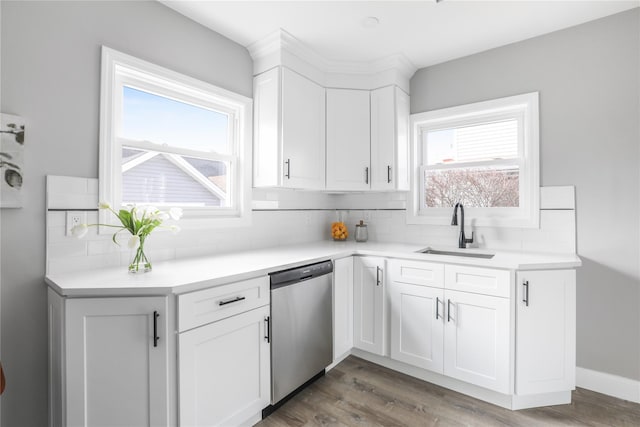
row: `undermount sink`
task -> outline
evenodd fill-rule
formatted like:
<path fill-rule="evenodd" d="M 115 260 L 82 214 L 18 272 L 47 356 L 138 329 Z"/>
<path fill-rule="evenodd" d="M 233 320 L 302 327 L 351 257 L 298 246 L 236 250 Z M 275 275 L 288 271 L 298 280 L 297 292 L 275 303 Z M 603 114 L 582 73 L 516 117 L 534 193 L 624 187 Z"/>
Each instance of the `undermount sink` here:
<path fill-rule="evenodd" d="M 427 248 L 417 252 L 421 253 L 435 255 L 442 255 L 464 257 L 490 259 L 494 257 L 495 254 L 484 253 L 470 252 L 455 251 L 439 250 L 431 248 Z"/>

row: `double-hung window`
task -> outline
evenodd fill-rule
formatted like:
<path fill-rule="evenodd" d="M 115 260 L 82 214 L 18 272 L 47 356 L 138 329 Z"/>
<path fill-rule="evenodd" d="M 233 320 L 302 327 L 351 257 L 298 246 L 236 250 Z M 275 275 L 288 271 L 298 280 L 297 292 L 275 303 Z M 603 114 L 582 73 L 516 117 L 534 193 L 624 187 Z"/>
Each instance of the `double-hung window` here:
<path fill-rule="evenodd" d="M 242 96 L 116 51 L 103 46 L 100 175 L 100 198 L 117 206 L 137 204 L 144 205 L 182 207 L 187 219 L 227 225 L 233 222 L 246 223 L 250 212 L 250 151 L 251 100 Z"/>
<path fill-rule="evenodd" d="M 453 205 L 460 203 L 464 205 L 468 218 L 473 218 L 476 225 L 499 226 L 538 227 L 539 223 L 539 160 L 538 123 L 538 93 L 527 94 L 412 115 L 414 177 L 411 197 L 408 208 L 408 223 L 427 224 L 446 224 L 450 221 Z"/>

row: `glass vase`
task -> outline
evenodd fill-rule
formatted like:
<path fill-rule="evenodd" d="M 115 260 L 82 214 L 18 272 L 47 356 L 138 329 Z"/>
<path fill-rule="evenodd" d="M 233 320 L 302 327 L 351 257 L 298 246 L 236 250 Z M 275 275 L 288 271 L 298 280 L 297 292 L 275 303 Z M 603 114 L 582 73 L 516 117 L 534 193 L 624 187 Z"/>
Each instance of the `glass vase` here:
<path fill-rule="evenodd" d="M 149 272 L 152 270 L 152 266 L 146 255 L 144 251 L 144 240 L 141 239 L 138 247 L 132 251 L 132 256 L 128 268 L 129 273 L 134 273 L 132 274 Z"/>

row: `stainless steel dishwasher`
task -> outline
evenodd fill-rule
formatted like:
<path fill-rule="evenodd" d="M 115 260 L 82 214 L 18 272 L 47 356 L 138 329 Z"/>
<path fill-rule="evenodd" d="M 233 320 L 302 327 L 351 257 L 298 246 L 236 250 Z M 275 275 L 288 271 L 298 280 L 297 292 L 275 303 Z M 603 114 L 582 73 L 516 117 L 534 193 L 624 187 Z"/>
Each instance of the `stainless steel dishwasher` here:
<path fill-rule="evenodd" d="M 272 378 L 271 382 L 272 394 L 272 407 L 294 392 L 310 381 L 323 374 L 326 367 L 333 361 L 332 312 L 332 279 L 333 265 L 330 260 L 318 263 L 271 274 L 271 313 L 270 324 Z"/>

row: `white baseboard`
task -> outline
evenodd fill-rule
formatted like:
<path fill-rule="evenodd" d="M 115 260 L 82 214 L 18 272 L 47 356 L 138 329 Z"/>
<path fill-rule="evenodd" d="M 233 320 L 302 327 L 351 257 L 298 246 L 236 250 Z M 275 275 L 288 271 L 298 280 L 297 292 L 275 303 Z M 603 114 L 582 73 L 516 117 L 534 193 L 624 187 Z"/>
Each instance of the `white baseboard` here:
<path fill-rule="evenodd" d="M 629 401 L 640 403 L 640 381 L 630 379 L 606 373 L 579 367 L 576 367 L 576 386 L 618 398 Z"/>

